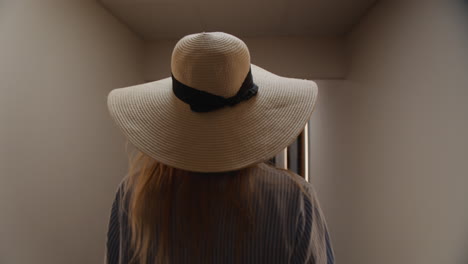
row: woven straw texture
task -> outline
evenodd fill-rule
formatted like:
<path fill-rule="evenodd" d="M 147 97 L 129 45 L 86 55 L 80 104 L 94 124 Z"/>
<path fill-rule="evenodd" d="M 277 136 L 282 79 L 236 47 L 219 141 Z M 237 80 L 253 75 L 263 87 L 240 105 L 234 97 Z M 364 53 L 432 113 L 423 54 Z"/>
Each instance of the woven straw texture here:
<path fill-rule="evenodd" d="M 174 75 L 179 81 L 194 88 L 226 97 L 235 95 L 251 66 L 253 81 L 259 86 L 257 95 L 234 106 L 229 106 L 210 112 L 198 113 L 190 110 L 190 106 L 176 97 L 172 90 L 172 79 L 168 77 L 160 80 L 112 90 L 109 94 L 107 103 L 111 117 L 127 138 L 136 148 L 160 162 L 181 169 L 202 172 L 216 172 L 240 169 L 272 158 L 296 139 L 310 118 L 314 109 L 319 89 L 314 81 L 279 76 L 251 63 L 248 48 L 241 40 L 227 33 L 217 32 L 192 34 L 181 39 L 175 46 L 172 57 L 171 68 Z"/>

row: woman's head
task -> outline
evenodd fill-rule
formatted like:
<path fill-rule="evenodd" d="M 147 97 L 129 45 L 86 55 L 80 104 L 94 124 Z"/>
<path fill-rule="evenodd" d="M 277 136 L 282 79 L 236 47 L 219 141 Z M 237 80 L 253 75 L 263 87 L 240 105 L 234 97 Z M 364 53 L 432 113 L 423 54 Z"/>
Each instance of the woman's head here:
<path fill-rule="evenodd" d="M 289 146 L 303 130 L 315 108 L 318 92 L 317 84 L 311 80 L 280 76 L 250 62 L 250 54 L 247 46 L 239 37 L 223 32 L 203 32 L 188 35 L 180 39 L 174 47 L 171 63 L 171 76 L 156 81 L 114 89 L 108 94 L 107 105 L 112 118 L 131 143 L 147 155 L 139 153 L 131 161 L 129 174 L 125 187 L 129 215 L 132 234 L 132 243 L 136 260 L 145 260 L 154 240 L 158 241 L 156 254 L 161 260 L 170 255 L 168 242 L 172 240 L 172 209 L 177 209 L 177 218 L 188 219 L 182 227 L 188 232 L 181 243 L 185 243 L 192 249 L 199 245 L 195 241 L 201 237 L 202 232 L 213 233 L 210 224 L 213 209 L 230 207 L 237 211 L 235 216 L 239 218 L 239 242 L 248 229 L 255 226 L 250 204 L 253 191 L 252 177 L 246 164 L 258 164 Z"/>

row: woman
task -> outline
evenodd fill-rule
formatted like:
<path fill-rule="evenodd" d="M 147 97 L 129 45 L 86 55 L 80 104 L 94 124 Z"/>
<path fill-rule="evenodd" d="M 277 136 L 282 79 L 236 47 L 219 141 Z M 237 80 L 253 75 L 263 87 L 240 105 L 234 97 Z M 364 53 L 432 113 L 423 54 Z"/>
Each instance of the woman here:
<path fill-rule="evenodd" d="M 129 172 L 118 188 L 112 208 L 107 236 L 107 263 L 304 263 L 330 264 L 335 261 L 326 222 L 312 186 L 297 174 L 271 165 L 268 161 L 297 138 L 313 112 L 318 92 L 317 86 L 313 81 L 278 76 L 250 62 L 250 53 L 244 42 L 235 36 L 222 32 L 203 32 L 185 36 L 175 44 L 171 59 L 171 77 L 148 83 L 112 90 L 108 97 L 108 107 L 113 120 L 137 150 L 130 160 Z"/>

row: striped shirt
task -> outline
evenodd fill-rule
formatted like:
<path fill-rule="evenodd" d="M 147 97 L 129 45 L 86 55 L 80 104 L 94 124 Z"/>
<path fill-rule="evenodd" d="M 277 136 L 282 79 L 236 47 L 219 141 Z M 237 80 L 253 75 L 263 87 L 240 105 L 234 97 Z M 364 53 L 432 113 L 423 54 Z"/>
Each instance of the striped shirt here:
<path fill-rule="evenodd" d="M 293 263 L 334 264 L 334 254 L 326 222 L 315 192 L 313 186 L 297 174 L 291 173 L 302 186 L 309 196 L 303 194 L 300 188 L 287 172 L 273 168 L 262 163 L 252 168 L 248 175 L 254 175 L 255 200 L 260 201 L 252 204 L 256 217 L 255 237 L 243 243 L 241 258 L 241 263 L 252 264 L 262 263 L 275 264 Z M 111 210 L 107 234 L 105 262 L 109 264 L 123 264 L 129 262 L 129 232 L 127 215 L 120 211 L 121 193 L 121 184 L 117 191 Z M 231 257 L 234 253 L 233 245 L 234 235 L 232 225 L 236 223 L 230 221 L 229 212 L 223 212 L 218 220 L 222 234 L 211 249 L 202 252 L 211 252 L 201 256 L 207 263 L 234 263 Z M 191 263 L 191 257 L 181 250 L 173 254 L 172 263 Z"/>

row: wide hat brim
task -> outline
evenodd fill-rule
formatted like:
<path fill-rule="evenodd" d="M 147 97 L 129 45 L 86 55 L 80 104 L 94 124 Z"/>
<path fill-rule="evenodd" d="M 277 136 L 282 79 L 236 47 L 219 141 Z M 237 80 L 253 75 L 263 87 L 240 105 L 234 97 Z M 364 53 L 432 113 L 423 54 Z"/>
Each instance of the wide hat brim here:
<path fill-rule="evenodd" d="M 294 142 L 310 119 L 315 107 L 318 91 L 316 83 L 310 80 L 279 76 L 251 63 L 252 78 L 259 88 L 257 94 L 248 100 L 210 112 L 198 113 L 191 110 L 189 105 L 177 98 L 172 91 L 172 79 L 169 77 L 155 81 L 113 90 L 109 93 L 107 102 L 110 115 L 120 129 L 128 139 L 138 150 L 164 164 L 181 169 L 200 172 L 217 172 L 237 170 L 270 159 Z"/>

